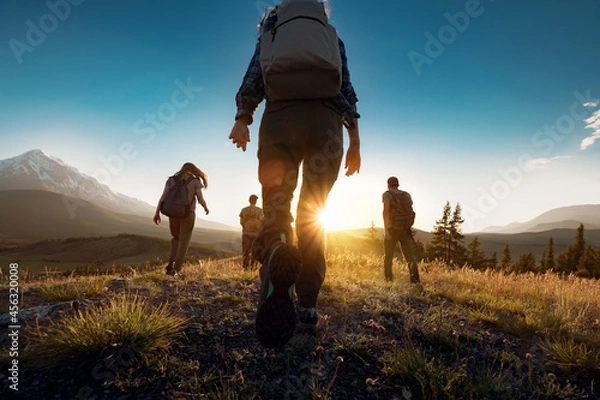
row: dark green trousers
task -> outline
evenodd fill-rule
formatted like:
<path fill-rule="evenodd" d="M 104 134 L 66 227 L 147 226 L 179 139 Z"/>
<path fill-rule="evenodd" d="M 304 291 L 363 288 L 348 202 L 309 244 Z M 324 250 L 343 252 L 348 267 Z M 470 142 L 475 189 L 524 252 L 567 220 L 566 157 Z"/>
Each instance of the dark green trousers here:
<path fill-rule="evenodd" d="M 253 246 L 254 257 L 262 262 L 270 247 L 284 235 L 289 243 L 293 243 L 291 224 L 294 220 L 291 211 L 291 202 L 301 173 L 302 185 L 300 191 L 295 225 L 298 242 L 298 248 L 302 256 L 302 268 L 295 286 L 299 305 L 307 308 L 316 306 L 318 294 L 325 278 L 326 268 L 324 250 L 324 230 L 319 221 L 319 216 L 325 207 L 328 196 L 338 176 L 343 154 L 343 136 L 341 115 L 325 100 L 312 100 L 310 101 L 289 101 L 267 102 L 259 131 L 258 155 L 259 165 L 259 180 L 262 186 L 264 221 Z"/>

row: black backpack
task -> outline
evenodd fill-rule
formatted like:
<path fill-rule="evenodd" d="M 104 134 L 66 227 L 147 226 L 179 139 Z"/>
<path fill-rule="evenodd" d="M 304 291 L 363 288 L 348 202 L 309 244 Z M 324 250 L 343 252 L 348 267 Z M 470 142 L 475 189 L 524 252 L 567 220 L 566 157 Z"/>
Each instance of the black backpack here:
<path fill-rule="evenodd" d="M 391 196 L 391 211 L 392 229 L 406 232 L 411 230 L 410 229 L 414 223 L 415 217 L 415 213 L 412 207 L 412 201 L 409 194 L 404 191 L 388 191 Z"/>
<path fill-rule="evenodd" d="M 191 203 L 189 200 L 189 195 L 187 187 L 190 182 L 195 178 L 190 176 L 186 180 L 176 178 L 178 177 L 171 177 L 176 181 L 168 190 L 164 199 L 161 203 L 160 209 L 161 213 L 169 217 L 183 218 L 188 216 L 191 208 Z M 192 196 L 192 202 L 196 199 Z"/>

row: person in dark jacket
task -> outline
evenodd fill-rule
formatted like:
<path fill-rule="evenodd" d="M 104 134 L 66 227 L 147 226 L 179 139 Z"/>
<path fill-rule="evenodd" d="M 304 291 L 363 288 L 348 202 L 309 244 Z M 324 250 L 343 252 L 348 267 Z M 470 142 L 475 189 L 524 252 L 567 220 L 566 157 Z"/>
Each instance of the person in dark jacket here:
<path fill-rule="evenodd" d="M 237 111 L 233 128 L 229 137 L 236 146 L 244 151 L 250 139 L 249 126 L 253 121 L 254 112 L 262 101 L 267 100 L 258 135 L 258 176 L 262 189 L 264 220 L 253 246 L 253 255 L 262 265 L 260 271 L 262 283 L 256 319 L 256 331 L 259 342 L 266 347 L 283 346 L 293 335 L 299 322 L 299 331 L 315 333 L 318 320 L 316 308 L 318 295 L 325 278 L 324 231 L 318 216 L 324 210 L 327 198 L 338 176 L 343 156 L 343 125 L 347 128 L 349 139 L 345 165 L 347 177 L 359 172 L 361 164 L 358 122 L 359 115 L 356 110 L 357 97 L 350 80 L 344 43 L 338 39 L 338 45 L 341 58 L 341 89 L 335 96 L 328 98 L 293 100 L 271 100 L 266 92 L 260 62 L 260 38 L 240 88 L 236 95 Z M 303 179 L 300 191 L 295 226 L 298 241 L 297 248 L 293 246 L 291 203 L 300 172 Z M 277 19 L 277 8 L 266 14 L 260 25 L 261 32 L 271 35 Z M 294 303 L 293 288 L 297 294 L 297 308 Z"/>

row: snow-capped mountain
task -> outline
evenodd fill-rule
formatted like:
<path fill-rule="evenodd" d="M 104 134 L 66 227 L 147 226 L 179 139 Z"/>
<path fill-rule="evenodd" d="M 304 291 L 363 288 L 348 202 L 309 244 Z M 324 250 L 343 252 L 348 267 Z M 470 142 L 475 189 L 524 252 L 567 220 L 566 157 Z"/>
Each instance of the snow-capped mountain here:
<path fill-rule="evenodd" d="M 100 183 L 94 178 L 81 173 L 75 168 L 56 158 L 49 156 L 41 150 L 37 149 L 29 151 L 18 156 L 0 161 L 0 190 L 41 190 L 65 195 L 90 202 L 118 213 L 149 216 L 152 212 L 154 207 L 144 202 L 113 191 L 107 186 Z"/>

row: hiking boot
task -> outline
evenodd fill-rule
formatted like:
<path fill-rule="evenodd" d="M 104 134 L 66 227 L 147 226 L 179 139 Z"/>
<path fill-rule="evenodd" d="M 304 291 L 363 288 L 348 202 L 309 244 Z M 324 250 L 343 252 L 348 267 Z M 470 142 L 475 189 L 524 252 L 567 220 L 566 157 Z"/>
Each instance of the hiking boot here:
<path fill-rule="evenodd" d="M 318 315 L 315 308 L 310 308 L 306 309 L 301 307 L 298 307 L 297 313 L 299 321 L 299 324 L 297 328 L 297 334 L 306 334 L 316 336 L 317 331 Z"/>
<path fill-rule="evenodd" d="M 182 271 L 174 271 L 173 275 L 174 279 L 185 279 L 185 275 L 180 272 Z"/>
<path fill-rule="evenodd" d="M 293 336 L 297 323 L 297 317 L 294 305 L 294 285 L 299 275 L 301 264 L 301 258 L 297 249 L 285 243 L 279 242 L 273 245 L 267 256 L 263 265 L 261 288 L 255 324 L 257 338 L 264 347 L 273 348 L 285 345 Z"/>
<path fill-rule="evenodd" d="M 166 274 L 171 276 L 174 275 L 175 271 L 173 267 L 173 262 L 169 262 L 165 268 Z"/>

